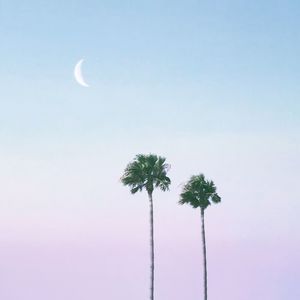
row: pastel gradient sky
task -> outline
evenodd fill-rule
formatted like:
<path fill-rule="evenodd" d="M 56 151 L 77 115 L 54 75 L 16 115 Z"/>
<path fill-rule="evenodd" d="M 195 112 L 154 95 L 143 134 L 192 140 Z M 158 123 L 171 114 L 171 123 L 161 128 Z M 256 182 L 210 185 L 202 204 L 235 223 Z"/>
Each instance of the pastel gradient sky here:
<path fill-rule="evenodd" d="M 187 0 L 119 1 L 115 0 L 57 1 L 27 1 L 3 0 L 0 8 L 1 60 L 0 129 L 0 298 L 4 300 L 92 300 L 149 299 L 149 238 L 148 201 L 144 193 L 133 196 L 118 181 L 125 166 L 138 153 L 155 153 L 165 156 L 172 167 L 170 171 L 172 186 L 169 193 L 155 192 L 156 300 L 194 300 L 202 298 L 202 271 L 200 213 L 189 207 L 181 207 L 177 204 L 182 185 L 191 175 L 202 172 L 215 181 L 222 199 L 222 204 L 208 208 L 206 215 L 210 300 L 300 300 L 300 239 L 299 235 L 300 121 L 300 34 L 300 1 L 246 1 L 238 0 L 216 1 Z M 83 71 L 90 88 L 83 88 L 75 82 L 72 72 L 77 60 L 85 58 Z"/>

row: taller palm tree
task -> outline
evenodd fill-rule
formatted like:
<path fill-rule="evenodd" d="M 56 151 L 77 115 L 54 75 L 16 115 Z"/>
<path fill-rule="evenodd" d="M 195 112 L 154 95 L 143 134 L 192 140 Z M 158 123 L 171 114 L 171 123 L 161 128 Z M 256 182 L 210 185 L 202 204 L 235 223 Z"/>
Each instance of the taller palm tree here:
<path fill-rule="evenodd" d="M 206 248 L 205 231 L 204 212 L 207 207 L 213 203 L 219 203 L 221 200 L 220 196 L 216 192 L 216 187 L 213 181 L 206 180 L 204 175 L 201 174 L 196 176 L 192 176 L 188 182 L 186 183 L 180 196 L 179 204 L 188 204 L 195 208 L 200 208 L 201 217 L 202 237 L 203 254 L 204 272 L 204 300 L 207 300 L 207 269 Z"/>
<path fill-rule="evenodd" d="M 150 271 L 151 275 L 150 282 L 150 300 L 154 300 L 154 231 L 153 208 L 153 194 L 154 188 L 158 188 L 164 191 L 168 190 L 171 182 L 167 174 L 169 167 L 166 163 L 166 159 L 162 157 L 152 154 L 147 155 L 137 154 L 133 161 L 128 164 L 121 179 L 123 184 L 129 186 L 132 194 L 145 189 L 148 195 L 150 207 L 150 256 L 151 260 Z"/>

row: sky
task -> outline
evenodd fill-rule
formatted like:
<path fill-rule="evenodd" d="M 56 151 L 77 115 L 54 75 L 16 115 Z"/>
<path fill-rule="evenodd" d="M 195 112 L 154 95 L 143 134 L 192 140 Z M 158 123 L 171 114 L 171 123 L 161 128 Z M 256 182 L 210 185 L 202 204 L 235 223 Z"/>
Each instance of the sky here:
<path fill-rule="evenodd" d="M 300 296 L 298 280 L 300 276 L 299 199 L 300 157 L 300 112 L 299 91 L 300 68 L 299 1 L 283 1 L 203 1 L 199 0 L 107 1 L 4 1 L 0 3 L 1 68 L 0 117 L 0 243 L 1 247 L 0 272 L 0 298 L 6 300 L 92 300 L 147 299 L 149 295 L 149 206 L 145 192 L 133 196 L 119 181 L 125 166 L 139 153 L 154 153 L 164 156 L 171 165 L 170 175 L 172 182 L 170 192 L 154 192 L 156 265 L 155 274 L 156 300 L 202 299 L 202 268 L 200 212 L 187 206 L 179 206 L 178 201 L 182 186 L 191 175 L 202 173 L 215 182 L 223 202 L 206 209 L 209 299 L 266 300 L 297 300 Z M 83 58 L 83 75 L 90 88 L 81 87 L 73 77 L 74 65 Z"/>

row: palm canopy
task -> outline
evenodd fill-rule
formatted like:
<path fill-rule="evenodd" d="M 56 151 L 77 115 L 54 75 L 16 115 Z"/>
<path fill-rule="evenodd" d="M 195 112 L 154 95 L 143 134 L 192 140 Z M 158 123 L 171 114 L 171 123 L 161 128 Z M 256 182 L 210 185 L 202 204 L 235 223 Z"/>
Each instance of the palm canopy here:
<path fill-rule="evenodd" d="M 219 203 L 221 200 L 220 196 L 216 192 L 216 187 L 213 181 L 206 180 L 204 174 L 199 174 L 201 175 L 192 176 L 189 181 L 185 185 L 181 194 L 180 195 L 180 199 L 179 204 L 190 204 L 193 208 L 197 208 L 206 209 L 212 203 Z"/>
<path fill-rule="evenodd" d="M 154 154 L 150 154 L 146 155 L 142 154 L 138 154 L 131 163 L 128 164 L 121 179 L 122 183 L 129 186 L 132 194 L 134 194 L 138 191 L 141 191 L 145 188 L 147 192 L 151 194 L 155 188 L 159 188 L 164 191 L 168 190 L 171 182 L 169 177 L 167 177 L 167 173 L 169 166 L 165 161 L 167 160 L 163 157 L 161 157 Z"/>

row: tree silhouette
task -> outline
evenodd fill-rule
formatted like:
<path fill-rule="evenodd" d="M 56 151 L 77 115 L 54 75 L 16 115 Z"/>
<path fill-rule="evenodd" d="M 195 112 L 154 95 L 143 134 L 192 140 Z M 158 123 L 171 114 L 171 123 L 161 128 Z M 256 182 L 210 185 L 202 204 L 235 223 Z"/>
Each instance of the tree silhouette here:
<path fill-rule="evenodd" d="M 206 180 L 204 175 L 201 174 L 196 176 L 192 176 L 188 182 L 185 185 L 181 194 L 180 195 L 180 199 L 179 204 L 188 204 L 195 208 L 200 208 L 201 217 L 202 233 L 203 258 L 204 270 L 204 300 L 207 300 L 207 267 L 206 248 L 205 231 L 204 212 L 207 207 L 213 203 L 219 203 L 221 200 L 220 196 L 216 192 L 216 187 L 213 181 Z"/>
<path fill-rule="evenodd" d="M 145 189 L 148 195 L 150 207 L 150 254 L 151 260 L 150 271 L 151 275 L 150 282 L 150 300 L 154 300 L 154 231 L 153 208 L 153 192 L 156 187 L 164 191 L 168 190 L 171 183 L 170 179 L 167 176 L 167 172 L 169 169 L 169 165 L 165 163 L 165 158 L 152 154 L 147 155 L 137 154 L 133 161 L 128 164 L 121 179 L 122 183 L 126 186 L 129 186 L 132 194 Z"/>

